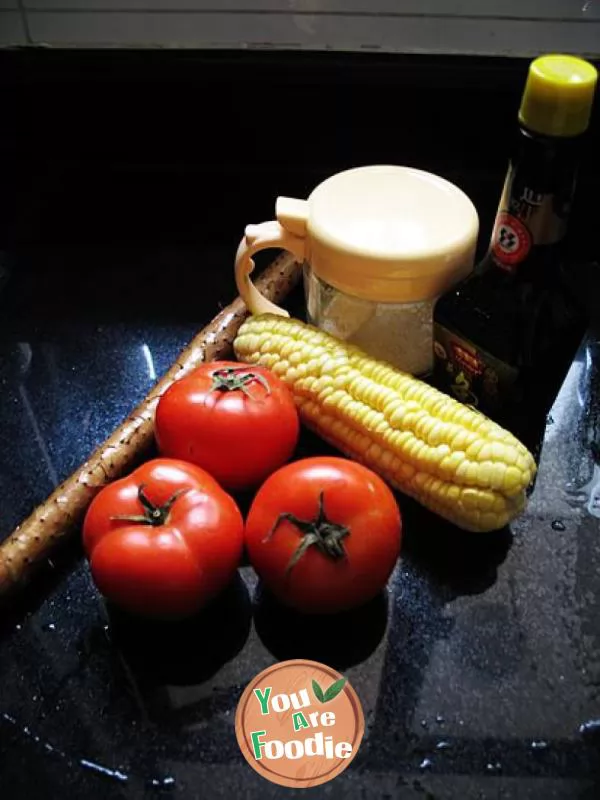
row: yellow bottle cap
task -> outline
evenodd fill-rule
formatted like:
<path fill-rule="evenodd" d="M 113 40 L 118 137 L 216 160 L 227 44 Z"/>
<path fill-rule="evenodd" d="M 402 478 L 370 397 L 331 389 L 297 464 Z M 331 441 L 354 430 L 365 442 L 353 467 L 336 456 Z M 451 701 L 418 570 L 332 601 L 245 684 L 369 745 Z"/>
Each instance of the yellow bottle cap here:
<path fill-rule="evenodd" d="M 562 137 L 576 136 L 584 132 L 588 127 L 597 79 L 597 71 L 592 64 L 578 57 L 567 55 L 546 55 L 535 59 L 530 65 L 519 114 L 519 120 L 525 127 L 534 132 L 549 136 Z"/>

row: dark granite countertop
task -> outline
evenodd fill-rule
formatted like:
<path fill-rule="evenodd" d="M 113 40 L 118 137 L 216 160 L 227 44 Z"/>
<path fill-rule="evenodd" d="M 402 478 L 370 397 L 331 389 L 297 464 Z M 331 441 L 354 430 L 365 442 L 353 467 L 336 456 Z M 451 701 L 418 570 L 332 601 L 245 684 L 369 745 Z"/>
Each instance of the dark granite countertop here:
<path fill-rule="evenodd" d="M 249 567 L 210 612 L 183 626 L 135 625 L 107 611 L 92 583 L 77 540 L 55 556 L 16 605 L 0 614 L 0 799 L 75 798 L 283 798 L 300 794 L 268 784 L 245 763 L 234 737 L 236 701 L 251 678 L 278 658 L 314 657 L 346 673 L 362 701 L 368 725 L 364 743 L 348 770 L 328 785 L 305 792 L 312 797 L 489 800 L 594 800 L 600 796 L 600 714 L 599 337 L 590 333 L 574 361 L 549 419 L 538 478 L 527 511 L 508 531 L 486 536 L 464 535 L 404 500 L 404 550 L 385 599 L 340 620 L 311 623 L 282 611 L 258 593 Z M 195 332 L 234 294 L 231 261 L 243 224 L 270 218 L 276 194 L 304 197 L 326 175 L 365 163 L 403 163 L 439 173 L 465 189 L 480 212 L 483 247 L 495 213 L 526 65 L 518 60 L 334 54 L 48 51 L 1 52 L 0 89 L 7 113 L 0 129 L 0 247 L 15 261 L 11 281 L 0 292 L 0 540 L 121 421 Z M 580 179 L 570 234 L 580 255 L 598 259 L 596 212 L 600 150 L 591 146 Z M 278 118 L 259 102 L 261 97 L 291 98 L 304 117 Z M 305 435 L 299 452 L 326 452 L 318 441 Z"/>
<path fill-rule="evenodd" d="M 257 592 L 253 572 L 244 566 L 240 580 L 205 615 L 179 626 L 136 625 L 108 613 L 94 587 L 77 542 L 63 550 L 0 623 L 0 796 L 8 798 L 135 798 L 166 794 L 178 798 L 271 798 L 299 794 L 264 782 L 244 761 L 233 734 L 236 703 L 248 680 L 275 660 L 291 657 L 317 658 L 347 673 L 363 704 L 367 723 L 366 739 L 350 768 L 332 783 L 307 792 L 314 797 L 391 798 L 577 798 L 591 800 L 600 796 L 600 732 L 591 723 L 600 717 L 600 466 L 594 459 L 598 442 L 600 339 L 590 333 L 577 355 L 550 416 L 537 482 L 526 513 L 509 530 L 483 537 L 461 534 L 410 503 L 403 502 L 406 533 L 404 551 L 385 598 L 338 621 L 334 637 L 328 621 L 310 624 L 279 609 Z M 169 253 L 36 253 L 37 270 L 18 269 L 0 297 L 0 429 L 2 433 L 0 532 L 2 537 L 109 433 L 144 394 L 199 327 L 233 294 L 229 246 L 209 252 L 190 248 Z M 186 300 L 172 308 L 159 288 L 168 263 L 171 285 L 181 279 Z M 95 293 L 72 278 L 84 257 L 88 275 L 102 275 Z M 194 278 L 194 264 L 210 258 L 216 267 Z M 326 451 L 315 439 L 305 437 L 301 452 Z"/>

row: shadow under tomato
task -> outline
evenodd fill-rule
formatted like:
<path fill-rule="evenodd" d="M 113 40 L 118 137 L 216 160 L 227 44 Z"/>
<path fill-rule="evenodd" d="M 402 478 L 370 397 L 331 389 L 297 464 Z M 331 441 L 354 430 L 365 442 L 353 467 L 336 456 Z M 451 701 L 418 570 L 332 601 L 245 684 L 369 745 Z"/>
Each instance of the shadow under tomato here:
<path fill-rule="evenodd" d="M 200 613 L 189 619 L 178 621 L 155 621 L 134 616 L 111 604 L 107 604 L 110 638 L 114 646 L 118 648 L 134 673 L 139 673 L 156 680 L 174 685 L 186 685 L 199 683 L 211 677 L 226 663 L 239 653 L 247 640 L 251 626 L 252 610 L 250 598 L 245 583 L 238 574 L 231 584 Z"/>
<path fill-rule="evenodd" d="M 256 591 L 254 602 L 254 620 L 256 632 L 264 645 L 278 660 L 301 658 L 318 661 L 339 670 L 361 663 L 375 651 L 386 631 L 388 610 L 388 595 L 384 590 L 366 605 L 350 611 L 327 615 L 302 614 L 281 604 L 260 582 Z"/>

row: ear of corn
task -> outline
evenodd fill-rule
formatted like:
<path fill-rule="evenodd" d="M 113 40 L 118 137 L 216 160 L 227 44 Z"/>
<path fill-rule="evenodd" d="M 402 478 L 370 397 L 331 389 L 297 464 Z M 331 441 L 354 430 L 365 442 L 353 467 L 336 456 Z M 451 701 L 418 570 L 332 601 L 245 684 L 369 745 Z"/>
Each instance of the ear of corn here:
<path fill-rule="evenodd" d="M 313 327 L 294 319 L 267 314 L 249 318 L 241 327 L 233 346 L 239 360 L 268 367 L 291 388 L 303 422 L 340 451 L 376 471 L 393 486 L 465 530 L 486 531 L 502 528 L 524 508 L 526 490 L 535 473 L 535 462 L 528 450 L 511 434 L 481 414 L 422 382 Z"/>

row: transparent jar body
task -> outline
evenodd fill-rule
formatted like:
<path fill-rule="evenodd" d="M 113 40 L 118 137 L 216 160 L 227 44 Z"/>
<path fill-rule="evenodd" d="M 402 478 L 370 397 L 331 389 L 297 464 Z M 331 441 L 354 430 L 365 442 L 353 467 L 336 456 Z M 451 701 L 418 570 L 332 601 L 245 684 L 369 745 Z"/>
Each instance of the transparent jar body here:
<path fill-rule="evenodd" d="M 433 310 L 437 298 L 417 302 L 399 303 L 374 302 L 347 294 L 329 285 L 315 275 L 309 264 L 305 263 L 303 269 L 304 285 L 308 322 L 343 340 L 354 344 L 376 359 L 387 361 L 399 369 L 418 377 L 425 378 L 430 374 L 433 364 L 432 340 Z"/>

